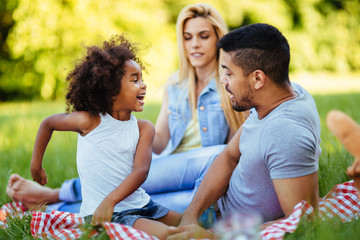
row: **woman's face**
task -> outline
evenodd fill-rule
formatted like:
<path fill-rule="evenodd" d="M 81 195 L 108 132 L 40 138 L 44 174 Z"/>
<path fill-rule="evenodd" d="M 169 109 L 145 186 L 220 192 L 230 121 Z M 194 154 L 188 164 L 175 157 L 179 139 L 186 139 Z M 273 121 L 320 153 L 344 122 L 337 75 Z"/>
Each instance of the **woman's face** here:
<path fill-rule="evenodd" d="M 213 27 L 207 19 L 203 17 L 190 18 L 192 19 L 187 20 L 184 26 L 183 37 L 183 42 L 186 56 L 189 61 L 194 68 L 200 69 L 205 68 L 214 67 L 216 62 L 217 52 L 216 42 L 218 40 Z"/>

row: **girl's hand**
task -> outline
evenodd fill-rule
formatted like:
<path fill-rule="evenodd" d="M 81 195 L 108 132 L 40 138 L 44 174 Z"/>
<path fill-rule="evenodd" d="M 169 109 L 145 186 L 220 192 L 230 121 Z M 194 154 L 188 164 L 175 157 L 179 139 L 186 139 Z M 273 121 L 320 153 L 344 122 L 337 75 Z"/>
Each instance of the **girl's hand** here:
<path fill-rule="evenodd" d="M 100 224 L 104 222 L 110 222 L 113 214 L 114 205 L 109 202 L 111 201 L 107 201 L 106 197 L 97 208 L 94 213 L 92 219 L 92 223 L 93 225 Z"/>
<path fill-rule="evenodd" d="M 35 170 L 31 169 L 31 175 L 34 181 L 38 182 L 39 184 L 43 185 L 47 184 L 47 176 L 45 171 L 46 170 L 42 168 L 39 170 Z"/>

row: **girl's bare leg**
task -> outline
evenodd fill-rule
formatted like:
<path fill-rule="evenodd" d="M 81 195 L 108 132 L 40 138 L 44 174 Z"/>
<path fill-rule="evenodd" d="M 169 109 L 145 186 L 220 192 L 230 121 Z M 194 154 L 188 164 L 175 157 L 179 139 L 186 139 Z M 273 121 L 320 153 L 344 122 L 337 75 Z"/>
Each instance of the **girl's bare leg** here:
<path fill-rule="evenodd" d="M 144 218 L 140 218 L 135 221 L 133 227 L 143 231 L 150 235 L 158 237 L 160 240 L 167 239 L 204 239 L 202 238 L 211 239 L 216 239 L 216 235 L 206 230 L 195 224 L 177 227 L 169 226 L 159 221 L 152 220 Z"/>
<path fill-rule="evenodd" d="M 182 214 L 178 212 L 170 210 L 169 211 L 164 217 L 163 217 L 157 220 L 169 226 L 178 226 L 180 223 L 182 216 Z"/>
<path fill-rule="evenodd" d="M 144 218 L 140 218 L 136 220 L 133 226 L 135 228 L 143 231 L 150 235 L 158 237 L 160 240 L 165 239 L 171 234 L 173 234 L 174 229 L 175 228 L 170 226 L 176 226 L 180 223 L 182 215 L 180 213 L 173 211 L 170 210 L 165 216 L 157 220 L 153 220 Z"/>
<path fill-rule="evenodd" d="M 161 240 L 166 239 L 172 232 L 171 233 L 171 228 L 173 228 L 159 221 L 144 218 L 140 218 L 136 220 L 133 226 L 135 228 L 143 231 L 152 236 L 155 236 Z"/>

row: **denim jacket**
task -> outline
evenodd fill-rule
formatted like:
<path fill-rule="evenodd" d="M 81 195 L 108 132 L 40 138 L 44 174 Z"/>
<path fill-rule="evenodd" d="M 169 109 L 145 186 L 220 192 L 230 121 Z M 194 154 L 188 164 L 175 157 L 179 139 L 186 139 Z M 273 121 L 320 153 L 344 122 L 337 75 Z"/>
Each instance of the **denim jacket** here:
<path fill-rule="evenodd" d="M 198 118 L 200 129 L 201 141 L 202 147 L 225 144 L 229 129 L 223 110 L 220 106 L 220 99 L 217 92 L 215 79 L 211 79 L 208 84 L 201 93 L 197 102 Z M 177 84 L 169 85 L 167 89 L 168 93 L 168 125 L 170 133 L 170 138 L 167 146 L 160 155 L 165 156 L 171 154 L 179 145 L 184 135 L 189 122 L 192 116 L 191 110 L 189 106 L 188 95 L 188 88 L 186 84 L 180 85 L 178 82 Z"/>

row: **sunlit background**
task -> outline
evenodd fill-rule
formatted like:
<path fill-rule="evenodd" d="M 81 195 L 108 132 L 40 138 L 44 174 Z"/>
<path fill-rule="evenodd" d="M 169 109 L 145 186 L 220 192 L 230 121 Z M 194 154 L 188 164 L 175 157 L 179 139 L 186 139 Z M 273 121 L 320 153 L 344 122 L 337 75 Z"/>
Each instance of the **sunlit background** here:
<path fill-rule="evenodd" d="M 175 26 L 177 16 L 183 7 L 198 1 L 158 0 L 0 0 L 0 166 L 0 206 L 6 202 L 11 201 L 4 190 L 11 173 L 17 173 L 26 178 L 30 178 L 30 161 L 37 131 L 42 120 L 49 115 L 65 111 L 64 90 L 66 74 L 74 67 L 75 61 L 84 54 L 84 46 L 100 44 L 114 34 L 126 33 L 128 37 L 140 47 L 142 60 L 147 63 L 147 71 L 143 74 L 148 87 L 146 103 L 143 112 L 135 114 L 137 118 L 147 119 L 155 123 L 160 109 L 163 86 L 169 75 L 178 68 Z M 340 109 L 360 123 L 359 103 L 360 99 L 360 0 L 208 0 L 223 16 L 230 29 L 254 23 L 264 22 L 276 26 L 288 39 L 291 49 L 291 79 L 300 83 L 313 94 L 319 112 L 321 124 L 321 145 L 322 151 L 319 161 L 319 193 L 321 197 L 330 191 L 335 185 L 349 180 L 345 171 L 353 161 L 352 156 L 326 127 L 326 114 L 333 109 Z M 65 180 L 78 176 L 76 166 L 76 148 L 77 134 L 70 132 L 54 132 L 45 154 L 43 164 L 49 180 L 48 187 L 59 187 Z M 351 223 L 337 224 L 327 221 L 321 226 L 311 221 L 306 225 L 301 225 L 295 235 L 287 235 L 286 239 L 357 239 L 360 219 Z M 14 239 L 31 239 L 31 231 L 25 232 L 23 227 L 17 226 L 8 230 L 0 229 L 0 239 L 8 239 L 19 231 L 22 235 Z M 8 231 L 11 235 L 3 235 L 2 231 Z"/>
<path fill-rule="evenodd" d="M 1 22 L 0 45 L 0 101 L 19 100 L 43 100 L 64 99 L 64 79 L 76 60 L 84 53 L 84 46 L 100 43 L 114 34 L 125 33 L 133 42 L 137 42 L 141 50 L 141 57 L 147 65 L 147 71 L 143 74 L 148 87 L 148 100 L 159 101 L 162 95 L 162 86 L 170 74 L 177 69 L 177 55 L 175 25 L 177 16 L 183 6 L 200 1 L 154 0 L 0 0 L 0 18 Z M 210 3 L 222 14 L 230 30 L 248 24 L 262 22 L 274 25 L 287 36 L 291 49 L 291 79 L 301 83 L 312 92 L 353 91 L 360 91 L 359 73 L 360 69 L 360 0 L 240 0 L 211 0 L 202 2 Z"/>

